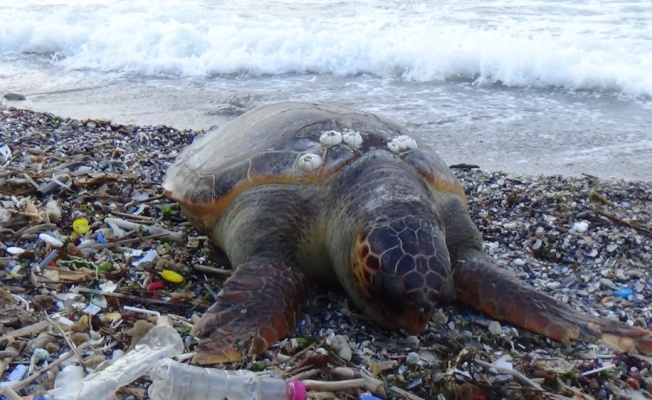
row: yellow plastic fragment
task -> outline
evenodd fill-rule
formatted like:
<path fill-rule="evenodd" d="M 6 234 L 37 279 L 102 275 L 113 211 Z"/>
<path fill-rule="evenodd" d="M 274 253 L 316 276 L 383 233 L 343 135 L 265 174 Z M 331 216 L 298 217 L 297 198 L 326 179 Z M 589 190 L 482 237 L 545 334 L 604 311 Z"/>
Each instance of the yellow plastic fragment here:
<path fill-rule="evenodd" d="M 74 232 L 79 235 L 82 235 L 88 232 L 90 228 L 89 229 L 89 224 L 88 220 L 84 219 L 76 219 L 73 223 L 72 227 Z"/>
<path fill-rule="evenodd" d="M 161 278 L 169 282 L 175 283 L 179 283 L 183 281 L 183 276 L 174 271 L 170 270 L 163 270 L 161 274 Z"/>

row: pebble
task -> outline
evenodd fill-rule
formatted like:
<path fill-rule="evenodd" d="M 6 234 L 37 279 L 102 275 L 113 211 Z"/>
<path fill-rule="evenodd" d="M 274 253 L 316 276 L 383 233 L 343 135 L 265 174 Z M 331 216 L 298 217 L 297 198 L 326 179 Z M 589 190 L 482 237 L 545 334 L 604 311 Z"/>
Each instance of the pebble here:
<path fill-rule="evenodd" d="M 11 101 L 22 101 L 26 100 L 26 96 L 25 96 L 21 94 L 10 92 L 7 93 L 3 95 L 4 99 Z"/>
<path fill-rule="evenodd" d="M 488 329 L 492 334 L 497 335 L 501 334 L 502 332 L 502 327 L 499 321 L 493 321 L 489 324 Z"/>
<path fill-rule="evenodd" d="M 419 364 L 421 359 L 418 353 L 414 352 L 409 352 L 406 357 L 406 364 L 411 365 L 415 365 Z"/>
<path fill-rule="evenodd" d="M 611 280 L 607 278 L 601 278 L 600 280 L 600 284 L 606 288 L 615 289 L 616 287 L 612 280 Z"/>
<path fill-rule="evenodd" d="M 344 360 L 350 361 L 352 357 L 352 350 L 349 344 L 349 340 L 348 336 L 340 335 L 335 335 L 332 340 L 331 346 L 337 355 Z"/>

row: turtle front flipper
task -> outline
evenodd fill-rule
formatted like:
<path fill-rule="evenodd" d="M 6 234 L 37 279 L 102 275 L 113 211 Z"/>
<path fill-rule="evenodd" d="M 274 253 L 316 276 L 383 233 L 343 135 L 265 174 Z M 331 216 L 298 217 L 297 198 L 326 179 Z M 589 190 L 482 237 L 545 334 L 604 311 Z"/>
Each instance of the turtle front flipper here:
<path fill-rule="evenodd" d="M 307 281 L 299 271 L 281 263 L 256 260 L 238 266 L 233 275 L 226 280 L 223 288 L 218 295 L 217 302 L 211 306 L 193 328 L 193 333 L 200 338 L 193 361 L 197 364 L 212 364 L 236 361 L 248 356 L 256 356 L 268 348 L 275 342 L 289 333 L 295 326 L 300 314 L 300 308 L 307 296 Z"/>
<path fill-rule="evenodd" d="M 483 254 L 477 251 L 470 251 L 453 264 L 453 275 L 456 288 L 455 299 L 484 312 L 493 318 L 503 321 L 568 345 L 574 340 L 584 340 L 591 341 L 600 340 L 625 352 L 636 352 L 648 355 L 652 355 L 652 332 L 644 329 L 633 327 L 618 321 L 587 315 L 538 291 L 534 288 L 523 283 L 506 270 L 500 268 Z"/>

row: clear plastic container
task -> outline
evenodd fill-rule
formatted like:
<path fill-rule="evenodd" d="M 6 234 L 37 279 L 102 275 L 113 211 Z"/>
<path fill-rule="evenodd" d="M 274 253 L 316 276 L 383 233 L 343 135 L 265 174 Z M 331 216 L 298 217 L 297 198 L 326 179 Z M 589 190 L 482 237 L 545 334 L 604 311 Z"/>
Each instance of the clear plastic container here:
<path fill-rule="evenodd" d="M 282 378 L 266 377 L 260 376 L 250 371 L 244 370 L 235 371 L 211 368 L 204 368 L 180 363 L 170 359 L 166 359 L 159 362 L 151 373 L 152 382 L 148 390 L 149 395 L 152 400 L 210 400 L 219 399 L 240 400 L 306 400 L 306 387 L 300 381 L 286 382 Z"/>
<path fill-rule="evenodd" d="M 81 380 L 84 371 L 80 371 L 82 375 L 71 373 L 60 375 L 55 382 L 55 389 L 48 392 L 53 400 L 100 399 L 105 400 L 121 387 L 130 383 L 148 372 L 159 360 L 179 354 L 185 349 L 181 338 L 174 328 L 169 326 L 157 325 L 150 330 L 133 349 L 105 369 L 89 375 Z"/>

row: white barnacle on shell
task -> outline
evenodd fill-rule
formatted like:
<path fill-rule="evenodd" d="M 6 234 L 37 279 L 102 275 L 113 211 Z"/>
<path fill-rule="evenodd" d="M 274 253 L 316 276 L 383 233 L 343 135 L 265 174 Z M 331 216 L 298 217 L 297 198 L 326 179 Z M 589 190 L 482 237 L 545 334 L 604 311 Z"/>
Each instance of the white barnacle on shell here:
<path fill-rule="evenodd" d="M 401 135 L 386 143 L 391 152 L 397 153 L 408 150 L 416 149 L 418 146 L 416 140 L 411 137 L 407 135 Z"/>
<path fill-rule="evenodd" d="M 401 150 L 398 144 L 396 143 L 393 140 L 389 142 L 388 141 L 387 146 L 389 150 L 395 153 L 399 153 Z"/>
<path fill-rule="evenodd" d="M 363 141 L 363 138 L 360 132 L 355 131 L 351 130 L 346 130 L 342 135 L 343 141 L 350 146 L 355 147 L 357 147 L 361 145 Z"/>
<path fill-rule="evenodd" d="M 329 131 L 323 132 L 320 137 L 320 142 L 325 145 L 337 145 L 341 143 L 343 139 L 342 135 L 343 134 L 337 131 L 331 130 Z"/>
<path fill-rule="evenodd" d="M 311 172 L 316 170 L 322 165 L 322 160 L 320 156 L 316 154 L 312 153 L 308 153 L 299 157 L 298 162 L 298 166 L 302 171 L 307 172 Z"/>

